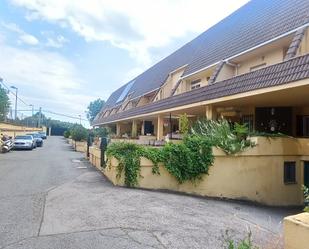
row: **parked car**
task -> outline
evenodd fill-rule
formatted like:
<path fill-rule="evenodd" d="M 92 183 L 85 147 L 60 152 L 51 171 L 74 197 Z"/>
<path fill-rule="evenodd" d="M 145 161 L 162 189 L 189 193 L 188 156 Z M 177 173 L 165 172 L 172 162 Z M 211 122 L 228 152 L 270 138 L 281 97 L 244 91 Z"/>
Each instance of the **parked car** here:
<path fill-rule="evenodd" d="M 47 139 L 47 137 L 46 132 L 43 132 L 41 131 L 37 133 L 41 136 L 42 139 Z"/>
<path fill-rule="evenodd" d="M 14 140 L 14 149 L 27 149 L 31 150 L 35 148 L 36 146 L 35 140 L 34 139 L 32 135 L 19 135 L 21 136 L 16 136 Z"/>
<path fill-rule="evenodd" d="M 42 147 L 43 145 L 43 140 L 40 134 L 36 133 L 32 133 L 34 134 L 26 134 L 32 136 L 34 138 L 36 147 Z"/>

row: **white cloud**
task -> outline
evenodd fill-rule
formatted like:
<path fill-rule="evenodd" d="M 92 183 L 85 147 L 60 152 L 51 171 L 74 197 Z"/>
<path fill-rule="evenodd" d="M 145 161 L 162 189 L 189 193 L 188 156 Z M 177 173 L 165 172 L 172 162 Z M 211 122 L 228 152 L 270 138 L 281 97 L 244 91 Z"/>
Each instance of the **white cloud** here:
<path fill-rule="evenodd" d="M 47 38 L 47 41 L 45 45 L 48 47 L 59 48 L 63 47 L 64 44 L 68 42 L 68 40 L 62 36 L 61 35 L 54 38 L 50 38 L 52 37 Z"/>
<path fill-rule="evenodd" d="M 39 44 L 39 43 L 38 39 L 34 36 L 30 34 L 29 34 L 22 30 L 19 26 L 14 23 L 6 23 L 2 22 L 1 24 L 5 29 L 16 33 L 19 35 L 18 39 L 18 43 L 28 44 L 29 45 L 34 46 Z"/>
<path fill-rule="evenodd" d="M 83 94 L 83 88 L 84 80 L 79 76 L 78 71 L 73 64 L 64 57 L 55 52 L 49 52 L 39 49 L 34 50 L 30 49 L 15 48 L 0 42 L 1 51 L 0 70 L 0 75 L 7 84 L 15 84 L 19 89 L 20 96 L 28 103 L 34 104 L 36 108 L 40 107 L 72 115 L 76 116 L 83 113 L 87 106 L 95 97 Z M 21 105 L 23 109 L 26 106 Z"/>
<path fill-rule="evenodd" d="M 69 42 L 69 40 L 65 38 L 65 37 L 61 35 L 57 35 L 52 31 L 42 31 L 41 33 L 46 39 L 45 47 L 59 48 L 63 47 L 64 44 Z"/>
<path fill-rule="evenodd" d="M 115 46 L 121 48 L 125 49 L 145 67 L 152 63 L 149 49 L 152 48 L 165 46 L 171 42 L 171 40 L 185 35 L 190 32 L 197 34 L 203 31 L 248 1 L 249 0 L 218 0 L 214 1 L 196 0 L 158 0 L 154 1 L 136 0 L 127 1 L 119 0 L 91 0 L 87 1 L 65 0 L 11 0 L 15 5 L 27 8 L 28 12 L 27 16 L 28 20 L 41 19 L 56 23 L 63 27 L 69 27 L 88 41 L 108 41 Z"/>
<path fill-rule="evenodd" d="M 28 34 L 24 34 L 19 37 L 19 38 L 21 42 L 29 45 L 33 45 L 33 46 L 38 44 L 39 43 L 38 39 L 37 39 L 33 36 Z"/>

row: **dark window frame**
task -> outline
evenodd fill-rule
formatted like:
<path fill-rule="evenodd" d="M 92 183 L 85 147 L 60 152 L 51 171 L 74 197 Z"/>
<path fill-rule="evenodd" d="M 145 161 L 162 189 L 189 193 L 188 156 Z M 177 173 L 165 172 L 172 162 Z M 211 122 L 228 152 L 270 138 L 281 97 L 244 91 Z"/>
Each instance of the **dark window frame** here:
<path fill-rule="evenodd" d="M 191 85 L 191 90 L 193 90 L 201 87 L 201 79 L 196 79 L 198 80 L 191 81 L 190 87 Z"/>
<path fill-rule="evenodd" d="M 284 173 L 283 176 L 284 184 L 288 185 L 291 184 L 297 184 L 296 177 L 296 161 L 286 161 L 285 160 L 283 169 Z"/>

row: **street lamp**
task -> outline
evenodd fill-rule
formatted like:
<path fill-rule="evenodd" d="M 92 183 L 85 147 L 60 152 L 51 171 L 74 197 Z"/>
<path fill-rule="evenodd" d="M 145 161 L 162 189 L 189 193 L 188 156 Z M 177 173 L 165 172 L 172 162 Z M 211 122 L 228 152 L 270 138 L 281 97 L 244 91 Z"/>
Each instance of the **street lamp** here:
<path fill-rule="evenodd" d="M 11 86 L 12 89 L 15 89 L 15 98 L 16 96 L 15 101 L 15 121 L 17 118 L 17 106 L 18 92 L 18 88 L 14 86 Z"/>

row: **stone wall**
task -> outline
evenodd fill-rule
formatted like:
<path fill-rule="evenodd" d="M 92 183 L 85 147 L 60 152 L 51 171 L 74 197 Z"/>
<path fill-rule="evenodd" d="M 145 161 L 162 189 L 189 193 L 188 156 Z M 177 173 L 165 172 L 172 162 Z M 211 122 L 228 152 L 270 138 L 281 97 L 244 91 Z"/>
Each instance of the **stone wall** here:
<path fill-rule="evenodd" d="M 24 135 L 28 133 L 32 133 L 36 132 L 41 131 L 46 131 L 46 127 L 45 130 L 43 129 L 45 128 L 30 127 L 19 125 L 11 124 L 3 122 L 1 122 L 0 125 L 0 133 L 3 134 L 13 137 L 17 136 L 18 135 Z"/>

